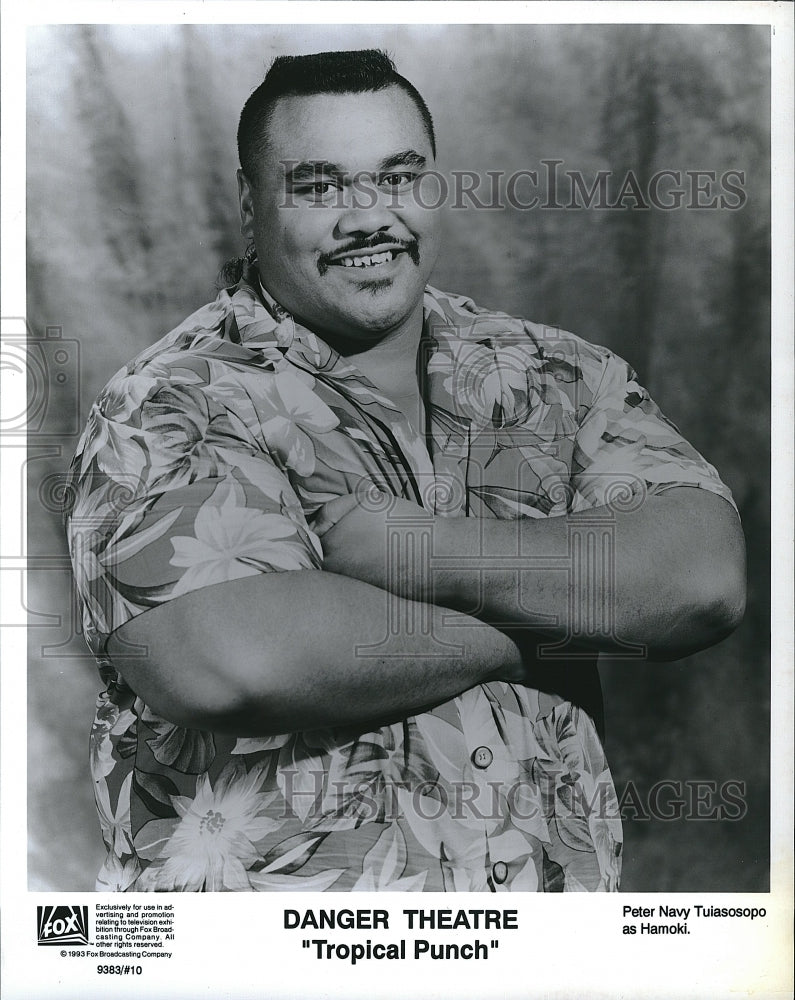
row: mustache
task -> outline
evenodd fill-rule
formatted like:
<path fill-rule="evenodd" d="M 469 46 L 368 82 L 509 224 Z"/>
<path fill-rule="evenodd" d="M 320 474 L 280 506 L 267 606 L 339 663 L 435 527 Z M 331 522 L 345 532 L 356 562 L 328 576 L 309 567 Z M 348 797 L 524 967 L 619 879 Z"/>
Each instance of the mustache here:
<path fill-rule="evenodd" d="M 322 255 L 318 259 L 318 268 L 321 275 L 326 273 L 329 267 L 334 265 L 335 261 L 349 254 L 360 252 L 377 252 L 379 248 L 396 249 L 406 252 L 416 267 L 420 262 L 419 248 L 417 240 L 408 240 L 380 235 L 364 240 L 358 240 L 343 247 Z"/>

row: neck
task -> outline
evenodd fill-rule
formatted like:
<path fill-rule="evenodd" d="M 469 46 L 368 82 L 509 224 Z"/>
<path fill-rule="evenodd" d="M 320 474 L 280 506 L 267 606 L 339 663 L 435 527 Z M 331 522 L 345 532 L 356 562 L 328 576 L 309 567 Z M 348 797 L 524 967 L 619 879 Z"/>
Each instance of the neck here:
<path fill-rule="evenodd" d="M 353 364 L 378 388 L 394 397 L 418 396 L 417 355 L 423 327 L 424 311 L 424 302 L 422 296 L 408 317 L 378 340 L 363 347 L 359 338 L 346 338 L 315 328 L 316 332 L 335 350 Z M 265 298 L 279 305 L 267 290 L 257 271 L 257 280 Z M 310 330 L 314 324 L 304 323 Z M 295 317 L 300 322 L 305 322 L 299 317 Z"/>
<path fill-rule="evenodd" d="M 417 391 L 417 353 L 422 333 L 423 315 L 423 303 L 421 299 L 406 321 L 378 341 L 363 349 L 360 341 L 343 342 L 331 341 L 332 345 L 379 388 L 395 395 L 408 395 Z"/>

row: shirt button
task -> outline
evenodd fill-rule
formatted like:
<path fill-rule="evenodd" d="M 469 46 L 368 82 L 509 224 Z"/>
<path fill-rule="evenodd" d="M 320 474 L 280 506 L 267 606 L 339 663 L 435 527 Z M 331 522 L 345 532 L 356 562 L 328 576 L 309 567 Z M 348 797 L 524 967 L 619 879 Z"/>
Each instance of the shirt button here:
<path fill-rule="evenodd" d="M 508 876 L 508 867 L 506 863 L 501 861 L 495 863 L 492 868 L 492 872 L 493 878 L 496 883 L 501 884 L 505 882 Z"/>
<path fill-rule="evenodd" d="M 473 753 L 471 757 L 473 764 L 480 769 L 487 769 L 493 760 L 493 754 L 489 748 L 485 746 L 479 746 Z"/>

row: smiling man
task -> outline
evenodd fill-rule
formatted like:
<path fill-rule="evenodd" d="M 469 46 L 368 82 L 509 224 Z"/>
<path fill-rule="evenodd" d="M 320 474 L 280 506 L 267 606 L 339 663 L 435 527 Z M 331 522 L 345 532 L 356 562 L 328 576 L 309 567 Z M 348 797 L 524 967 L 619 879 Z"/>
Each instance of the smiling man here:
<path fill-rule="evenodd" d="M 424 209 L 416 198 L 404 196 L 433 160 L 433 145 L 411 96 L 399 87 L 358 94 L 320 94 L 312 96 L 284 96 L 268 116 L 267 141 L 248 144 L 245 128 L 259 106 L 250 102 L 242 118 L 240 192 L 244 234 L 254 238 L 261 274 L 267 274 L 272 296 L 306 325 L 331 337 L 361 342 L 367 346 L 421 327 L 422 294 L 439 249 L 438 212 Z"/>
<path fill-rule="evenodd" d="M 421 96 L 380 51 L 278 58 L 243 110 L 238 133 L 240 217 L 251 246 L 228 288 L 114 377 L 93 407 L 75 462 L 69 536 L 87 636 L 106 682 L 92 731 L 91 762 L 107 857 L 97 887 L 121 890 L 615 890 L 619 883 L 621 830 L 615 794 L 600 742 L 601 702 L 595 662 L 600 649 L 669 659 L 718 641 L 740 620 L 744 598 L 743 544 L 729 490 L 659 411 L 623 361 L 571 335 L 487 310 L 427 285 L 439 248 L 439 211 L 420 193 L 436 157 L 432 118 Z"/>

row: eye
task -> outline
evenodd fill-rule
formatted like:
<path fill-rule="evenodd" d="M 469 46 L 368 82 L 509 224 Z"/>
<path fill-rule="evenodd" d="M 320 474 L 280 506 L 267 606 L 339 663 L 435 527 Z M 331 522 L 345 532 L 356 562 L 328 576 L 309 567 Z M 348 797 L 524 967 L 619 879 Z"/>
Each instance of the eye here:
<path fill-rule="evenodd" d="M 293 189 L 296 194 L 310 201 L 321 201 L 326 200 L 334 194 L 338 189 L 338 185 L 332 181 L 321 180 L 295 185 Z"/>
<path fill-rule="evenodd" d="M 408 186 L 414 182 L 417 176 L 415 173 L 407 171 L 394 171 L 380 176 L 380 184 L 390 189 L 394 189 Z"/>

